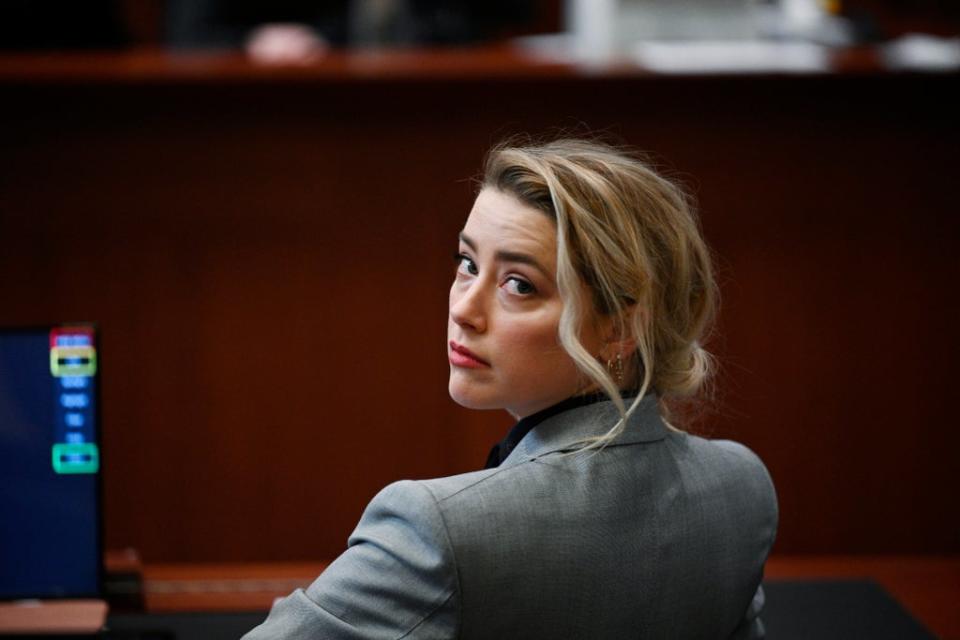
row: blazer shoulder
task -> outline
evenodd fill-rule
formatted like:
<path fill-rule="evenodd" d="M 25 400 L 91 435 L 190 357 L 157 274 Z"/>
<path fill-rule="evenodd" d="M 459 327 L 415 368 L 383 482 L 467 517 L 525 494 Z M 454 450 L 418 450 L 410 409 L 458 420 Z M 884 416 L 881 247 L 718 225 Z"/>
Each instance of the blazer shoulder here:
<path fill-rule="evenodd" d="M 703 460 L 707 471 L 718 478 L 722 478 L 729 489 L 734 492 L 774 520 L 778 520 L 778 507 L 775 487 L 771 475 L 759 456 L 747 446 L 731 440 L 709 440 L 694 436 L 687 436 L 691 447 L 696 449 Z"/>
<path fill-rule="evenodd" d="M 669 447 L 674 450 L 674 454 L 683 457 L 691 457 L 698 460 L 703 464 L 725 468 L 727 471 L 754 474 L 760 476 L 769 476 L 767 469 L 758 455 L 748 447 L 736 441 L 720 439 L 710 439 L 684 432 L 675 432 L 668 439 Z"/>
<path fill-rule="evenodd" d="M 729 462 L 738 469 L 759 481 L 764 481 L 773 487 L 772 479 L 768 470 L 758 455 L 744 444 L 730 440 L 714 440 L 708 442 L 712 443 Z"/>

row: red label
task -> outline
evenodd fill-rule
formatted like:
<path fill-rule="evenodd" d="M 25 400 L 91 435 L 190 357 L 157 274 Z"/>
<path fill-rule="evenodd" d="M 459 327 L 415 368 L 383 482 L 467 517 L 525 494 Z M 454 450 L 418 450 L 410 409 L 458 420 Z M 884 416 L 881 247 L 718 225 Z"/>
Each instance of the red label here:
<path fill-rule="evenodd" d="M 78 326 L 74 327 L 66 326 L 57 328 L 50 330 L 50 348 L 61 347 L 72 347 L 85 346 L 94 347 L 94 331 L 92 327 L 86 326 Z"/>

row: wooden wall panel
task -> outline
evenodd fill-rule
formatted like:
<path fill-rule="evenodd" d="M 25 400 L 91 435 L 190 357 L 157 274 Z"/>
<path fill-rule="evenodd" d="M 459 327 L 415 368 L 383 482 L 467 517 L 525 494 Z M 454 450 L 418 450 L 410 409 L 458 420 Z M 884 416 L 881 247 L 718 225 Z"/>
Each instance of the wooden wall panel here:
<path fill-rule="evenodd" d="M 484 78 L 377 82 L 7 83 L 0 88 L 4 117 L 0 177 L 0 323 L 11 324 L 90 319 L 102 325 L 106 522 L 108 547 L 133 546 L 150 562 L 329 559 L 339 552 L 366 502 L 384 485 L 398 478 L 432 476 L 476 469 L 511 420 L 504 414 L 467 412 L 446 398 L 445 315 L 455 236 L 471 205 L 473 176 L 488 145 L 509 132 L 586 127 L 608 131 L 651 152 L 685 181 L 700 199 L 706 233 L 718 256 L 725 300 L 715 347 L 723 357 L 718 402 L 699 429 L 745 442 L 765 458 L 782 500 L 778 552 L 958 552 L 950 473 L 958 442 L 951 408 L 957 320 L 956 122 L 945 97 L 951 78 L 914 76 L 830 77 L 818 78 Z"/>

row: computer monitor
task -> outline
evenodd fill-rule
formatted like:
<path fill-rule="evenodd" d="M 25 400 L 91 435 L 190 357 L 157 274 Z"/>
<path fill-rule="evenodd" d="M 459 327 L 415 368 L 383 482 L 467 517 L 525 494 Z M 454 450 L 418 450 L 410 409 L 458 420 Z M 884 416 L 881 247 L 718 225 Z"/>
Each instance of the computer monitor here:
<path fill-rule="evenodd" d="M 102 564 L 99 417 L 99 371 L 97 333 L 92 325 L 70 325 L 0 330 L 0 599 L 96 598 L 101 594 Z"/>

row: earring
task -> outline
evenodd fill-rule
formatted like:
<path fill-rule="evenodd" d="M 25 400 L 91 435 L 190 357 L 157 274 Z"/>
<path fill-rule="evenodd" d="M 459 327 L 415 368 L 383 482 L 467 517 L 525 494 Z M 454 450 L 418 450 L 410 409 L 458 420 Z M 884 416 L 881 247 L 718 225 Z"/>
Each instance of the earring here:
<path fill-rule="evenodd" d="M 617 352 L 615 360 L 607 359 L 607 369 L 615 379 L 618 385 L 622 386 L 623 382 L 623 373 L 624 375 L 622 357 L 619 351 Z"/>

